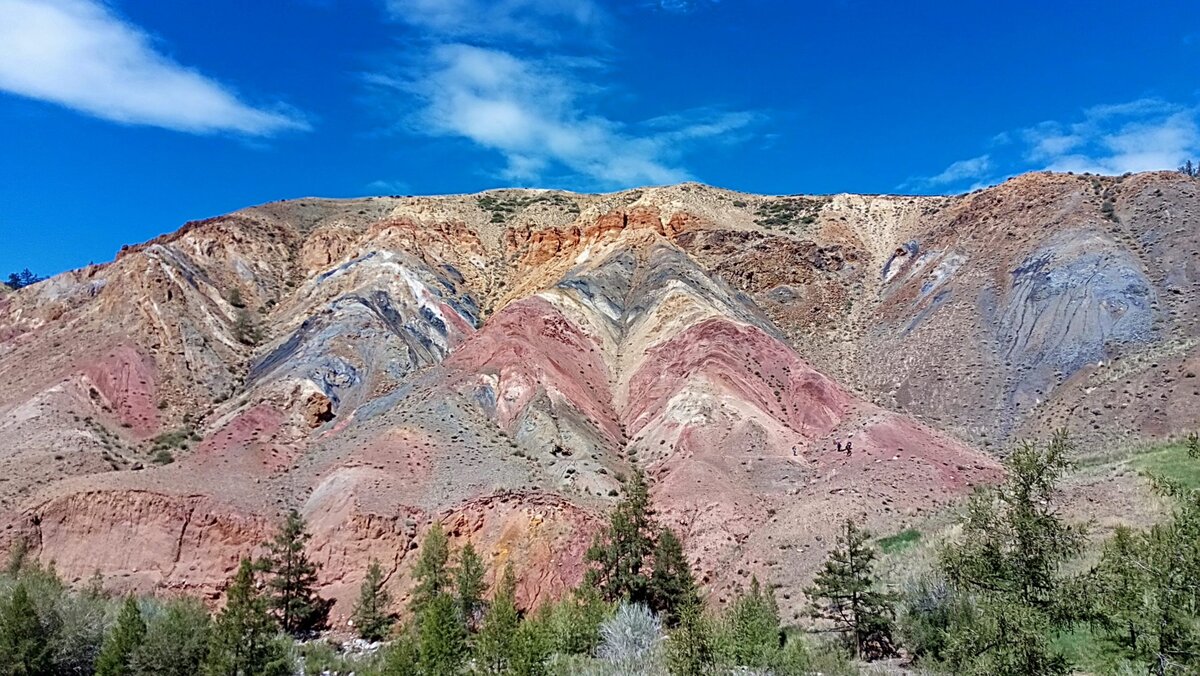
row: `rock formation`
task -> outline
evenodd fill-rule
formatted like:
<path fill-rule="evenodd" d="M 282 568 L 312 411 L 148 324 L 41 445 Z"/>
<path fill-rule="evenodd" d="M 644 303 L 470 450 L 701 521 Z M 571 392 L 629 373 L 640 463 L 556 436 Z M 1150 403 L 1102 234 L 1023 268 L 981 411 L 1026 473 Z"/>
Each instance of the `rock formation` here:
<path fill-rule="evenodd" d="M 112 588 L 199 594 L 215 600 L 239 557 L 256 550 L 282 512 L 295 506 L 310 523 L 324 588 L 343 617 L 371 557 L 386 563 L 390 586 L 403 601 L 415 547 L 431 520 L 442 519 L 455 541 L 472 540 L 494 571 L 513 562 L 525 604 L 549 599 L 580 580 L 585 547 L 633 463 L 647 469 L 662 518 L 677 529 L 715 603 L 755 574 L 779 586 L 782 606 L 792 614 L 841 517 L 855 515 L 885 535 L 999 477 L 998 453 L 1013 439 L 1066 425 L 1085 441 L 1112 443 L 1169 434 L 1194 426 L 1200 407 L 1197 283 L 1200 278 L 1200 181 L 1170 172 L 1119 177 L 1032 174 L 956 197 L 863 196 L 765 197 L 690 184 L 601 195 L 507 189 L 469 196 L 282 201 L 199 222 L 121 253 L 115 262 L 68 272 L 0 299 L 0 546 L 24 536 L 69 579 L 85 579 L 98 569 Z"/>

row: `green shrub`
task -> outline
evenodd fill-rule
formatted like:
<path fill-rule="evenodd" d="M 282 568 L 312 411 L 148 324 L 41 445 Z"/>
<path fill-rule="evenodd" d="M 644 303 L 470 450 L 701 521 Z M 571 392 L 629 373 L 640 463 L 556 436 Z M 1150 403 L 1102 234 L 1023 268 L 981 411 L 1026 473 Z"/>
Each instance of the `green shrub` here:
<path fill-rule="evenodd" d="M 174 599 L 162 603 L 152 600 L 146 604 L 146 633 L 131 659 L 131 673 L 135 676 L 192 676 L 198 674 L 207 654 L 212 621 L 208 612 L 200 602 L 194 599 Z"/>

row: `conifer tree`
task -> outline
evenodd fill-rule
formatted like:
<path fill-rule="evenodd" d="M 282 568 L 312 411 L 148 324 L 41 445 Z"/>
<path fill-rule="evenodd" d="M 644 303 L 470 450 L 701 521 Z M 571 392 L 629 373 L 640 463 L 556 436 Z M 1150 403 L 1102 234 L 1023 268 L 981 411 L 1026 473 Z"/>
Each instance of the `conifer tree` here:
<path fill-rule="evenodd" d="M 540 622 L 528 620 L 520 623 L 517 630 L 508 673 L 512 676 L 549 676 L 550 672 L 547 666 L 551 656 L 551 641 L 546 627 Z"/>
<path fill-rule="evenodd" d="M 376 560 L 372 559 L 361 587 L 359 598 L 353 609 L 352 618 L 356 630 L 360 638 L 370 641 L 380 641 L 387 636 L 392 625 L 392 619 L 388 613 L 387 608 L 390 603 L 390 595 L 383 587 L 383 576 L 381 566 Z"/>
<path fill-rule="evenodd" d="M 411 676 L 422 674 L 419 647 L 414 631 L 411 627 L 404 627 L 384 650 L 381 668 L 381 676 Z"/>
<path fill-rule="evenodd" d="M 876 552 L 868 545 L 869 533 L 860 529 L 852 519 L 846 519 L 835 546 L 810 588 L 805 591 L 813 602 L 813 617 L 832 621 L 834 630 L 848 635 L 856 658 L 874 660 L 895 654 L 892 636 L 894 618 L 892 609 L 893 597 L 877 590 L 878 582 L 873 569 Z"/>
<path fill-rule="evenodd" d="M 623 601 L 645 605 L 650 605 L 650 581 L 645 568 L 649 565 L 655 545 L 656 533 L 646 480 L 641 470 L 636 468 L 625 486 L 625 497 L 611 513 L 609 525 L 598 534 L 585 555 L 585 561 L 590 565 L 584 581 L 599 591 L 606 601 Z"/>
<path fill-rule="evenodd" d="M 459 554 L 459 562 L 455 571 L 456 593 L 460 612 L 468 629 L 473 631 L 478 628 L 484 608 L 484 603 L 482 598 L 485 588 L 484 578 L 485 572 L 483 564 L 471 543 L 467 542 Z"/>
<path fill-rule="evenodd" d="M 476 640 L 475 659 L 478 671 L 483 674 L 497 675 L 510 673 L 517 646 L 518 632 L 520 621 L 515 599 L 516 581 L 511 565 L 507 565 L 495 595 L 484 617 L 483 623 Z"/>
<path fill-rule="evenodd" d="M 715 672 L 716 664 L 716 652 L 712 628 L 708 619 L 704 617 L 699 604 L 686 604 L 679 609 L 677 626 L 669 636 L 667 646 L 668 667 L 672 676 L 704 676 Z"/>
<path fill-rule="evenodd" d="M 226 605 L 215 620 L 204 670 L 205 676 L 281 676 L 289 672 L 283 649 L 277 639 L 277 624 L 269 613 L 267 601 L 257 589 L 254 566 L 249 559 L 243 559 L 227 592 Z"/>
<path fill-rule="evenodd" d="M 319 597 L 316 591 L 318 566 L 310 561 L 305 551 L 305 547 L 311 536 L 306 530 L 303 518 L 294 509 L 289 512 L 274 539 L 268 543 L 268 553 L 261 563 L 263 569 L 268 575 L 269 603 L 281 627 L 286 633 L 299 637 L 321 630 L 326 626 L 331 603 Z"/>
<path fill-rule="evenodd" d="M 548 643 L 548 649 L 558 653 L 579 655 L 592 654 L 600 643 L 600 626 L 612 614 L 613 606 L 602 598 L 596 589 L 585 584 L 575 589 L 571 595 L 555 604 L 548 604 L 539 610 L 537 623 L 544 629 L 544 637 Z M 531 624 L 528 620 L 522 625 Z"/>
<path fill-rule="evenodd" d="M 942 552 L 942 567 L 950 582 L 969 595 L 973 607 L 968 626 L 950 626 L 946 654 L 950 666 L 961 673 L 1063 674 L 1070 670 L 1068 662 L 1053 642 L 1054 635 L 1071 627 L 1082 615 L 1075 595 L 1063 593 L 1074 586 L 1059 570 L 1082 551 L 1084 532 L 1082 527 L 1066 524 L 1057 510 L 1058 484 L 1071 465 L 1069 454 L 1072 448 L 1066 434 L 1059 431 L 1045 446 L 1026 442 L 1006 460 L 1008 475 L 1003 486 L 978 492 L 970 502 L 961 538 Z"/>
<path fill-rule="evenodd" d="M 776 658 L 782 645 L 782 633 L 777 605 L 772 590 L 763 589 L 756 577 L 752 577 L 751 587 L 747 593 L 738 598 L 730 609 L 728 630 L 730 634 L 727 648 L 731 653 L 728 657 L 736 666 L 757 669 L 768 669 Z"/>
<path fill-rule="evenodd" d="M 679 540 L 671 529 L 665 527 L 659 535 L 653 556 L 653 565 L 650 581 L 650 608 L 661 615 L 665 624 L 669 627 L 676 627 L 684 610 L 700 606 L 700 600 L 697 586 Z"/>
<path fill-rule="evenodd" d="M 25 582 L 21 580 L 11 591 L 7 600 L 0 608 L 0 662 L 12 676 L 38 676 L 51 673 L 52 661 L 52 642 L 48 640 L 49 629 L 43 623 L 30 597 Z"/>
<path fill-rule="evenodd" d="M 417 618 L 418 646 L 421 669 L 420 673 L 424 676 L 449 676 L 457 674 L 467 654 L 467 634 L 456 599 L 450 594 L 443 593 L 436 596 L 425 605 Z"/>
<path fill-rule="evenodd" d="M 122 676 L 132 673 L 131 664 L 132 657 L 145 638 L 146 626 L 137 602 L 132 595 L 125 600 L 116 622 L 105 641 L 97 659 L 95 667 L 95 676 Z"/>
<path fill-rule="evenodd" d="M 422 543 L 421 552 L 414 570 L 413 577 L 416 583 L 410 603 L 410 608 L 415 615 L 420 615 L 423 608 L 436 598 L 449 590 L 451 581 L 448 565 L 450 557 L 449 544 L 440 522 L 435 521 L 431 526 Z"/>

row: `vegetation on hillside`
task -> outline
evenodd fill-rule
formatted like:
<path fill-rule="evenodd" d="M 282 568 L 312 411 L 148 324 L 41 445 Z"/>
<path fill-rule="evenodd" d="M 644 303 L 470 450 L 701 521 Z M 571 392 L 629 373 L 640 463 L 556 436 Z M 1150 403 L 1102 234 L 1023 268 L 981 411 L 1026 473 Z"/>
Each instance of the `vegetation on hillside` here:
<path fill-rule="evenodd" d="M 28 268 L 25 268 L 18 272 L 9 273 L 4 285 L 13 290 L 18 290 L 27 286 L 43 281 L 48 278 L 39 276 L 34 273 Z"/>
<path fill-rule="evenodd" d="M 557 602 L 525 609 L 512 566 L 490 571 L 470 541 L 457 548 L 438 522 L 427 530 L 411 572 L 415 583 L 402 622 L 395 616 L 383 568 L 373 560 L 364 577 L 349 627 L 363 640 L 350 650 L 321 635 L 330 604 L 315 593 L 317 567 L 306 557 L 307 530 L 300 514 L 289 512 L 261 561 L 242 560 L 215 616 L 194 600 L 109 597 L 97 580 L 70 590 L 50 567 L 28 560 L 26 549 L 18 546 L 0 583 L 0 674 L 361 674 L 371 675 L 556 674 L 855 674 L 861 663 L 898 656 L 926 674 L 1198 673 L 1200 656 L 1200 444 L 1196 436 L 1136 458 L 1173 509 L 1168 518 L 1146 530 L 1119 529 L 1087 558 L 1085 530 L 1061 516 L 1059 486 L 1072 465 L 1073 445 L 1060 433 L 1044 444 L 1024 444 L 1008 457 L 1006 482 L 977 491 L 933 562 L 900 591 L 884 587 L 877 570 L 882 550 L 901 551 L 921 539 L 914 529 L 877 541 L 854 520 L 844 522 L 839 536 L 808 592 L 812 621 L 807 627 L 783 626 L 772 586 L 755 578 L 721 610 L 704 602 L 677 535 L 657 521 L 645 476 L 635 471 L 625 484 L 623 497 L 586 554 L 588 570 L 582 585 Z"/>

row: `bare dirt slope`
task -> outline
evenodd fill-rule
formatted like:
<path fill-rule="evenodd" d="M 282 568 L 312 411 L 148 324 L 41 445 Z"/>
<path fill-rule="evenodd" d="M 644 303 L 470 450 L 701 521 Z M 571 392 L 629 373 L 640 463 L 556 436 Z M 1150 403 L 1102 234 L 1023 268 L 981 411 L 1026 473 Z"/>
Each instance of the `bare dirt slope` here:
<path fill-rule="evenodd" d="M 240 556 L 253 552 L 284 508 L 299 508 L 309 519 L 326 594 L 348 601 L 372 557 L 388 563 L 389 583 L 403 600 L 414 547 L 432 519 L 442 519 L 456 538 L 473 540 L 495 566 L 513 561 L 527 603 L 551 597 L 579 580 L 587 543 L 633 463 L 648 469 L 662 517 L 677 528 L 716 601 L 754 574 L 779 586 L 784 609 L 794 609 L 841 516 L 864 516 L 879 533 L 893 532 L 999 475 L 995 457 L 1011 439 L 1067 424 L 1084 442 L 1113 443 L 1189 430 L 1200 412 L 1197 293 L 1200 276 L 1200 182 L 1171 172 L 1111 178 L 1033 173 L 963 197 L 755 196 L 692 184 L 600 195 L 510 190 L 465 196 L 282 201 L 187 225 L 177 232 L 123 251 L 112 264 L 85 267 L 0 298 L 0 541 L 25 536 L 68 577 L 85 578 L 98 569 L 113 588 L 178 590 L 215 597 Z"/>

